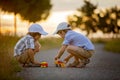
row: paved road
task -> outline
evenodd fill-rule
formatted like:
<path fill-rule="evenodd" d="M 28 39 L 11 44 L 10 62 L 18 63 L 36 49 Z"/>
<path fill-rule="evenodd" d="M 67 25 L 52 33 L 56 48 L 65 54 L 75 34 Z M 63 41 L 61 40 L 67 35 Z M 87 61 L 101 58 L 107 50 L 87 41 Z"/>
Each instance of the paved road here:
<path fill-rule="evenodd" d="M 41 61 L 47 61 L 49 63 L 49 67 L 47 68 L 41 68 L 37 67 L 31 68 L 25 68 L 19 73 L 17 74 L 24 78 L 24 80 L 120 80 L 120 54 L 115 54 L 111 52 L 104 51 L 103 48 L 104 45 L 102 44 L 95 44 L 96 52 L 91 59 L 91 63 L 90 63 L 85 67 L 87 68 L 81 68 L 83 69 L 77 68 L 56 68 L 54 64 L 54 56 L 55 56 L 57 51 L 59 50 L 57 49 L 53 49 L 45 51 L 42 51 L 35 56 L 36 58 L 36 60 Z M 66 52 L 65 55 L 64 54 L 63 59 L 66 54 L 67 56 L 67 54 Z M 70 63 L 72 60 L 71 58 Z"/>

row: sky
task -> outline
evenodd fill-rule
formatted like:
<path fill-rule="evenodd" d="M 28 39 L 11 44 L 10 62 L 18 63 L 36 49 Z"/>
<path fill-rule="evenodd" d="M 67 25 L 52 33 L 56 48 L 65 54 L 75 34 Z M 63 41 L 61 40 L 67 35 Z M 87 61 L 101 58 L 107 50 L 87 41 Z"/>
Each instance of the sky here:
<path fill-rule="evenodd" d="M 76 10 L 76 9 L 81 7 L 82 5 L 83 7 L 84 1 L 82 0 L 51 0 L 51 1 L 53 5 L 53 11 L 62 11 L 66 10 L 64 11 L 71 10 Z M 106 8 L 111 7 L 117 5 L 120 7 L 120 0 L 88 0 L 94 4 L 98 4 L 98 7 L 101 8 Z"/>
<path fill-rule="evenodd" d="M 84 5 L 84 4 L 83 0 L 51 0 L 51 2 L 53 6 L 51 12 L 51 14 L 47 21 L 45 22 L 45 26 L 48 26 L 44 28 L 47 30 L 48 30 L 48 32 L 53 33 L 55 31 L 55 27 L 57 27 L 57 25 L 61 22 L 67 22 L 67 16 L 70 15 L 74 14 L 77 9 Z M 98 5 L 98 9 L 101 9 L 113 7 L 116 5 L 119 7 L 120 7 L 120 0 L 90 0 L 93 4 Z M 48 27 L 50 27 L 49 31 L 48 29 Z M 44 23 L 43 24 L 44 26 Z"/>
<path fill-rule="evenodd" d="M 77 9 L 84 5 L 84 4 L 83 0 L 51 0 L 51 4 L 53 5 L 49 16 L 47 20 L 44 22 L 38 22 L 39 24 L 43 26 L 43 27 L 49 34 L 50 35 L 54 32 L 57 26 L 60 22 L 67 22 L 67 16 L 70 15 L 74 14 Z M 92 3 L 96 5 L 96 4 L 98 5 L 98 9 L 108 8 L 113 7 L 116 5 L 120 8 L 120 0 L 90 0 Z M 18 20 L 18 33 L 24 35 L 27 31 L 29 25 L 27 25 L 29 24 L 20 20 Z M 5 21 L 13 23 L 13 21 L 9 19 L 13 19 L 13 17 L 9 16 L 8 17 L 7 15 L 3 18 L 2 22 L 4 22 L 3 20 L 5 20 Z M 13 28 L 9 28 L 12 30 L 13 30 Z M 24 31 L 23 29 L 24 27 Z M 26 26 L 28 27 L 25 27 Z"/>

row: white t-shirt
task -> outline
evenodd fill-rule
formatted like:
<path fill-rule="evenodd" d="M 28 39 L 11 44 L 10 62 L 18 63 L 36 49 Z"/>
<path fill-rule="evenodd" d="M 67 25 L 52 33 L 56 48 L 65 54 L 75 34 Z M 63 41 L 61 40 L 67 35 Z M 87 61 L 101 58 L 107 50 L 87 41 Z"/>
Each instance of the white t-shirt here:
<path fill-rule="evenodd" d="M 82 47 L 87 50 L 94 50 L 94 46 L 90 40 L 85 36 L 81 34 L 71 30 L 70 30 L 66 33 L 63 43 L 63 45 L 71 45 L 78 46 Z"/>
<path fill-rule="evenodd" d="M 30 48 L 33 49 L 35 48 L 34 38 L 32 36 L 28 35 L 25 36 L 19 40 L 16 44 L 14 48 L 14 56 L 19 55 L 25 50 Z"/>

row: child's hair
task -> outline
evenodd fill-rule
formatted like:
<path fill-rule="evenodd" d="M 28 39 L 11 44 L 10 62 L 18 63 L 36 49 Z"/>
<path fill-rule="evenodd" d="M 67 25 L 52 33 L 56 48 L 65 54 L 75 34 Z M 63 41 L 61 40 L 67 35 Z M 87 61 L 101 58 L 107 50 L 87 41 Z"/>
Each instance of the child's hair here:
<path fill-rule="evenodd" d="M 71 30 L 69 29 L 64 29 L 66 30 L 61 30 L 56 33 L 60 33 L 59 32 L 61 33 L 61 31 L 65 32 L 66 34 L 68 30 Z"/>
<path fill-rule="evenodd" d="M 71 30 L 69 29 L 65 29 L 67 30 L 63 30 L 63 32 L 67 33 L 68 30 Z"/>
<path fill-rule="evenodd" d="M 36 32 L 29 32 L 26 34 L 32 35 L 30 36 L 35 37 L 36 35 L 40 35 L 40 33 Z"/>

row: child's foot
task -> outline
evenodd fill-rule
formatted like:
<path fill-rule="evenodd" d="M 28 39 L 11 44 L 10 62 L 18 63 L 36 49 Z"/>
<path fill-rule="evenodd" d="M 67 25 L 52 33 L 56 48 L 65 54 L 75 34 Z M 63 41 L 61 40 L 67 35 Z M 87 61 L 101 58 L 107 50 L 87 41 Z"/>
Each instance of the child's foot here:
<path fill-rule="evenodd" d="M 90 59 L 86 59 L 84 60 L 83 61 L 83 62 L 85 65 L 89 63 L 90 63 Z"/>
<path fill-rule="evenodd" d="M 76 67 L 79 68 L 83 68 L 87 65 L 86 64 L 90 63 L 90 59 L 86 59 L 82 60 Z"/>
<path fill-rule="evenodd" d="M 74 61 L 74 62 L 69 64 L 67 67 L 75 67 L 80 63 L 78 61 Z"/>
<path fill-rule="evenodd" d="M 78 68 L 84 68 L 86 66 L 85 63 L 80 63 L 75 67 Z"/>

